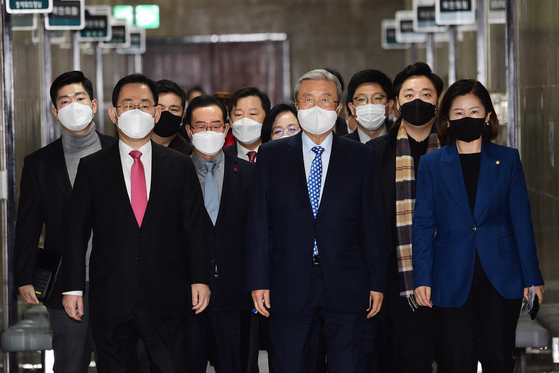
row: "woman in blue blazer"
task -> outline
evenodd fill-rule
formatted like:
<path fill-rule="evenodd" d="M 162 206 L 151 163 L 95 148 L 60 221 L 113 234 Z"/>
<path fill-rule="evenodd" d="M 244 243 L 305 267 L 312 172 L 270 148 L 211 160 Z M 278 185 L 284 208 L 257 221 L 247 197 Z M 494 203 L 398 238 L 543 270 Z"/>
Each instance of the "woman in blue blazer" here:
<path fill-rule="evenodd" d="M 418 169 L 416 202 L 413 220 L 413 258 L 415 295 L 419 305 L 433 308 L 435 323 L 435 343 L 438 372 L 476 372 L 478 360 L 482 363 L 484 372 L 512 372 L 514 367 L 515 330 L 523 297 L 528 299 L 528 291 L 532 285 L 541 303 L 543 299 L 543 281 L 539 268 L 524 175 L 517 150 L 492 143 L 498 132 L 499 124 L 488 92 L 482 84 L 474 80 L 461 80 L 451 85 L 441 102 L 438 123 L 439 138 L 446 146 L 422 157 Z"/>

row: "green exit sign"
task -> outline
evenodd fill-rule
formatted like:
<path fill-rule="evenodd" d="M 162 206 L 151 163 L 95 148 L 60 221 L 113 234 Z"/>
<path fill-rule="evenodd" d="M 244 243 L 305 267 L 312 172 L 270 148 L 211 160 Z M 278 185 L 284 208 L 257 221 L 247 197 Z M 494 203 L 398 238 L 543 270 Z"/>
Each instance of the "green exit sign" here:
<path fill-rule="evenodd" d="M 134 26 L 134 11 L 133 6 L 129 5 L 118 5 L 113 7 L 113 14 L 114 18 L 120 19 L 124 19 L 128 22 L 126 23 L 130 26 Z"/>
<path fill-rule="evenodd" d="M 135 13 L 136 26 L 141 28 L 145 28 L 154 29 L 159 27 L 159 5 L 137 5 L 135 9 Z"/>

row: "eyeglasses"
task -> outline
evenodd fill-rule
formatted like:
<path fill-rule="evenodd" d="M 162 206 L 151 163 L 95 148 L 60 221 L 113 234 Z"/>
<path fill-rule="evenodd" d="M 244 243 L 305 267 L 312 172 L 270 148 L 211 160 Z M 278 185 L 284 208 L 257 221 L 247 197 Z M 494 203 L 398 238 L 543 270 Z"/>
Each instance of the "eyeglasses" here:
<path fill-rule="evenodd" d="M 301 106 L 309 107 L 313 107 L 317 105 L 325 109 L 332 109 L 338 106 L 339 102 L 340 101 L 335 101 L 329 100 L 325 98 L 319 99 L 310 98 L 306 98 L 302 100 L 297 100 L 297 102 L 302 104 Z"/>
<path fill-rule="evenodd" d="M 356 106 L 363 106 L 367 104 L 367 103 L 376 104 L 382 104 L 382 101 L 387 98 L 385 97 L 387 96 L 377 95 L 378 96 L 369 97 L 361 96 L 353 98 L 353 100 L 356 104 Z"/>
<path fill-rule="evenodd" d="M 194 132 L 204 132 L 210 130 L 216 132 L 221 132 L 224 126 L 223 124 L 217 124 L 217 123 L 209 126 L 203 125 L 199 124 L 201 125 L 190 126 L 196 131 Z"/>
<path fill-rule="evenodd" d="M 128 104 L 117 106 L 115 107 L 119 109 L 120 109 L 124 112 L 135 109 L 138 109 L 145 112 L 149 112 L 152 108 L 156 106 L 156 105 L 149 103 L 142 103 L 140 104 Z"/>
<path fill-rule="evenodd" d="M 272 130 L 272 136 L 270 136 L 274 139 L 277 139 L 283 137 L 284 135 L 289 136 L 295 135 L 296 134 L 300 132 L 300 127 L 293 125 L 285 129 L 281 128 L 276 128 Z"/>

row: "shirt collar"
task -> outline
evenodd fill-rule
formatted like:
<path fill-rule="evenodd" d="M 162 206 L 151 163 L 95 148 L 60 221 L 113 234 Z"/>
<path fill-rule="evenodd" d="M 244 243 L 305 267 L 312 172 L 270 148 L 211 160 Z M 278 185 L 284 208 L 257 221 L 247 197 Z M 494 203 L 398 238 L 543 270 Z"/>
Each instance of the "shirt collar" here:
<path fill-rule="evenodd" d="M 251 150 L 248 149 L 244 147 L 237 141 L 237 145 L 238 149 L 241 149 L 242 153 L 242 154 L 246 156 L 249 151 L 253 151 L 258 152 L 260 145 L 258 145 L 255 149 Z"/>
<path fill-rule="evenodd" d="M 305 132 L 302 132 L 302 140 L 303 154 L 306 154 L 311 151 L 313 147 L 317 146 L 308 136 Z M 325 152 L 331 152 L 333 137 L 332 131 L 326 138 L 320 145 L 323 149 L 324 147 Z"/>
<path fill-rule="evenodd" d="M 191 156 L 193 162 L 196 168 L 205 170 L 205 163 L 208 161 L 202 157 L 195 152 L 193 152 Z M 224 155 L 223 150 L 220 150 L 211 161 L 215 163 L 217 168 L 221 168 L 222 165 L 224 160 Z"/>
<path fill-rule="evenodd" d="M 149 141 L 137 150 L 142 153 L 142 157 L 147 156 L 151 156 L 152 150 L 152 146 L 151 141 Z M 119 140 L 119 150 L 121 155 L 129 155 L 129 153 L 133 150 L 135 150 L 133 148 L 126 144 L 121 140 Z"/>

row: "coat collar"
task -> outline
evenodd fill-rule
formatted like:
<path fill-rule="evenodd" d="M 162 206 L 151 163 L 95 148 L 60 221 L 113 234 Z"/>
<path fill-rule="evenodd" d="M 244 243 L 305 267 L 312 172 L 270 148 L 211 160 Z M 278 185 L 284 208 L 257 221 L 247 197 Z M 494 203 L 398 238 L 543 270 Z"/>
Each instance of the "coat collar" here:
<path fill-rule="evenodd" d="M 501 156 L 496 145 L 483 141 L 481 151 L 481 157 L 479 175 L 475 205 L 473 215 L 470 207 L 465 185 L 460 158 L 455 143 L 442 149 L 439 166 L 441 174 L 441 178 L 446 186 L 450 196 L 452 197 L 463 212 L 474 220 L 481 214 L 489 202 L 498 184 L 501 174 L 502 169 L 500 160 Z"/>

